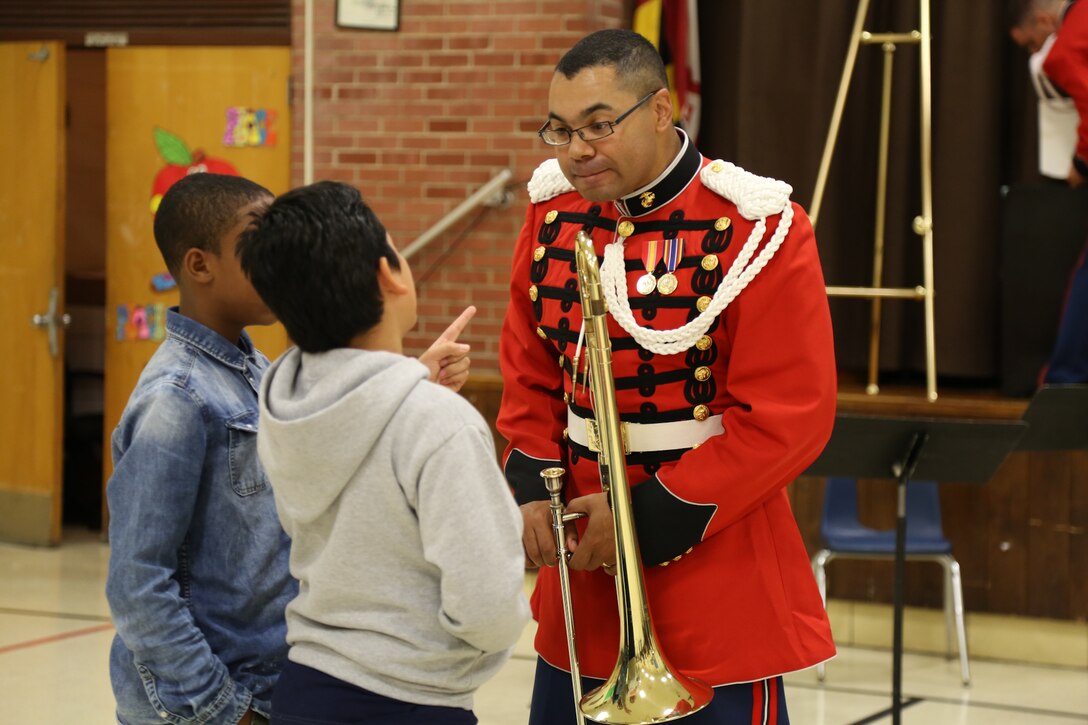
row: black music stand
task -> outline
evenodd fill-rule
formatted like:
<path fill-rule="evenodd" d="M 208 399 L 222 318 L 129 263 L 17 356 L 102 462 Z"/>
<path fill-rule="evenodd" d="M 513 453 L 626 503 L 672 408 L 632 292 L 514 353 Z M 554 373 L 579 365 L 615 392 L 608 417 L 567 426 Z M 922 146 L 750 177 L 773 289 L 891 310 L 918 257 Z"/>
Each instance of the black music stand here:
<path fill-rule="evenodd" d="M 1088 385 L 1073 385 L 1045 385 L 1036 392 L 1022 418 L 1030 426 L 1016 448 L 1020 451 L 1088 450 Z"/>
<path fill-rule="evenodd" d="M 906 525 L 906 485 L 911 478 L 952 482 L 986 483 L 1023 436 L 1028 424 L 1023 421 L 1007 421 L 886 417 L 838 414 L 830 441 L 821 455 L 803 474 L 811 476 L 845 476 L 857 478 L 894 478 L 898 483 L 894 584 L 892 715 L 893 725 L 901 724 L 902 644 Z"/>

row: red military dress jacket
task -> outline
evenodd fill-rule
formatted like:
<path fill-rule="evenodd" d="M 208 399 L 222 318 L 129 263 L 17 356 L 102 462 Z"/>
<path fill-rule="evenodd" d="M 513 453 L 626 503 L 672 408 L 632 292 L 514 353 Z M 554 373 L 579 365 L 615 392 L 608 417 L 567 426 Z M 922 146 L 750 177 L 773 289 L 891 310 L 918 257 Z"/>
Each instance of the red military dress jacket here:
<path fill-rule="evenodd" d="M 835 655 L 829 625 L 784 488 L 819 455 L 830 435 L 835 412 L 836 380 L 830 315 L 814 235 L 803 210 L 788 201 L 789 186 L 701 156 L 687 138 L 677 160 L 656 182 L 626 199 L 604 204 L 584 200 L 566 181 L 554 160 L 540 166 L 529 185 L 531 202 L 514 254 L 511 298 L 499 348 L 505 388 L 497 427 L 509 441 L 503 465 L 519 504 L 548 498 L 539 471 L 555 464 L 567 468 L 566 500 L 601 491 L 596 458 L 580 428 L 594 414 L 582 381 L 586 371 L 572 366 L 582 322 L 573 251 L 575 233 L 589 232 L 600 257 L 612 242 L 622 242 L 632 320 L 642 327 L 669 331 L 686 324 L 706 309 L 756 226 L 766 226 L 752 260 L 771 243 L 787 208 L 793 222 L 774 255 L 687 350 L 663 355 L 646 349 L 608 314 L 619 417 L 641 431 L 641 451 L 633 442 L 627 465 L 650 608 L 662 650 L 678 670 L 714 685 L 752 681 L 810 667 Z M 579 658 L 583 674 L 604 679 L 612 672 L 619 648 L 614 578 L 599 571 L 570 573 Z M 531 603 L 538 623 L 536 650 L 551 665 L 570 670 L 557 569 L 541 569 Z M 673 272 L 679 285 L 671 294 L 637 292 L 648 243 L 683 238 L 683 255 Z M 653 272 L 658 279 L 667 271 L 663 258 Z"/>
<path fill-rule="evenodd" d="M 1088 3 L 1079 1 L 1070 3 L 1065 9 L 1054 43 L 1043 64 L 1043 72 L 1064 90 L 1072 99 L 1079 115 L 1078 138 L 1072 163 L 1081 175 L 1088 177 Z"/>

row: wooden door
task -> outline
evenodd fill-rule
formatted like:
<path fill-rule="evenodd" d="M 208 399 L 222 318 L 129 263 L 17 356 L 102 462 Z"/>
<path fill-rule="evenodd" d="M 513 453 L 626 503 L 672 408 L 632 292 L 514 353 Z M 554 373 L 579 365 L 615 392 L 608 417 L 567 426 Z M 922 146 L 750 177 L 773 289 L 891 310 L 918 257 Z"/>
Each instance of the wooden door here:
<path fill-rule="evenodd" d="M 105 382 L 104 415 L 106 480 L 111 469 L 109 441 L 135 383 L 162 336 L 165 309 L 178 303 L 177 290 L 162 290 L 166 268 L 153 239 L 153 207 L 164 188 L 184 174 L 202 170 L 223 173 L 237 172 L 279 194 L 288 189 L 290 159 L 289 48 L 173 47 L 110 48 L 107 52 L 107 201 Z M 282 326 L 249 329 L 257 346 L 273 359 L 288 346 Z"/>
<path fill-rule="evenodd" d="M 61 518 L 63 419 L 64 202 L 65 180 L 65 49 L 60 43 L 24 43 L 0 43 L 0 154 L 5 168 L 0 175 L 0 409 L 0 540 L 34 544 L 55 544 L 60 540 Z"/>

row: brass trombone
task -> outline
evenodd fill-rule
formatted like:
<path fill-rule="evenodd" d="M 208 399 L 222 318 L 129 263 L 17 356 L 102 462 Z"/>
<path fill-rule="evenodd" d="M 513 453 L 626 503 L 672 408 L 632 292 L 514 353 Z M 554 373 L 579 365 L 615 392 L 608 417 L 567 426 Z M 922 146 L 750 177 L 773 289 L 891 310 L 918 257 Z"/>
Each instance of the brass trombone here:
<path fill-rule="evenodd" d="M 608 496 L 612 511 L 617 552 L 616 583 L 620 629 L 619 655 L 613 671 L 604 684 L 582 697 L 577 657 L 565 542 L 565 523 L 578 515 L 563 514 L 561 497 L 563 468 L 549 468 L 541 472 L 551 496 L 552 521 L 557 544 L 560 580 L 571 663 L 577 723 L 583 715 L 591 721 L 616 725 L 642 725 L 667 722 L 690 715 L 706 706 L 714 695 L 712 687 L 674 671 L 659 647 L 650 614 L 634 521 L 611 360 L 611 346 L 607 328 L 607 308 L 601 285 L 597 259 L 590 236 L 579 231 L 575 239 L 575 253 L 584 324 L 586 328 L 586 355 L 600 446 L 598 460 L 602 489 Z"/>

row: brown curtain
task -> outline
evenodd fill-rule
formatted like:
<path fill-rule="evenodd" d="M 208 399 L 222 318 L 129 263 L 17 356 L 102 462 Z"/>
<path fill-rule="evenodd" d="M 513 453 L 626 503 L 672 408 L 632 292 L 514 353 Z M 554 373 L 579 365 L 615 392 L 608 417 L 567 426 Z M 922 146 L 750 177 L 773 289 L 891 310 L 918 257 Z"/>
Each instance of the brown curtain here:
<path fill-rule="evenodd" d="M 933 165 L 937 367 L 943 381 L 957 380 L 972 384 L 992 385 L 999 376 L 1001 187 L 1006 184 L 1035 178 L 1035 103 L 1026 71 L 1027 55 L 1009 40 L 1002 5 L 991 0 L 933 1 Z M 699 144 L 705 155 L 726 158 L 755 173 L 785 179 L 794 186 L 794 200 L 809 208 L 857 7 L 857 0 L 699 0 L 704 109 Z M 871 283 L 883 54 L 878 45 L 860 48 L 816 231 L 828 285 L 867 286 Z M 922 283 L 921 239 L 911 231 L 911 220 L 920 213 L 919 46 L 903 45 L 895 51 L 890 142 L 884 285 L 909 287 Z M 925 372 L 922 304 L 911 301 L 884 301 L 881 343 L 881 376 L 918 381 Z M 865 371 L 868 358 L 869 300 L 831 298 L 839 369 Z M 903 32 L 919 28 L 919 0 L 873 0 L 865 28 L 874 32 Z"/>

